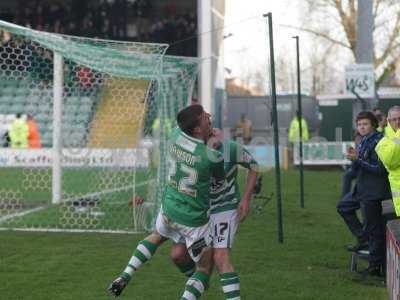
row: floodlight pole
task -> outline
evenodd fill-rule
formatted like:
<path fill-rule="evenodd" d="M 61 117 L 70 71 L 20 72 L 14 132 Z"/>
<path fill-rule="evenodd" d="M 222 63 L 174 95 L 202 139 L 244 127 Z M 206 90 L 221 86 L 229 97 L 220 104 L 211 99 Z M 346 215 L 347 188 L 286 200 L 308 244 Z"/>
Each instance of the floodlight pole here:
<path fill-rule="evenodd" d="M 303 154 L 303 142 L 302 119 L 302 104 L 301 87 L 300 66 L 299 43 L 299 36 L 292 37 L 296 40 L 296 46 L 297 68 L 297 91 L 298 109 L 297 116 L 299 124 L 299 160 L 300 182 L 300 207 L 304 209 L 304 177 Z"/>
<path fill-rule="evenodd" d="M 280 169 L 279 148 L 279 136 L 278 125 L 277 102 L 276 94 L 275 73 L 274 51 L 273 46 L 273 34 L 272 13 L 268 13 L 263 15 L 264 17 L 268 18 L 269 43 L 270 53 L 270 71 L 271 75 L 270 80 L 272 103 L 272 117 L 274 133 L 275 162 L 276 193 L 277 201 L 277 210 L 278 232 L 278 241 L 282 244 L 284 239 L 283 235 L 282 212 L 281 187 Z"/>

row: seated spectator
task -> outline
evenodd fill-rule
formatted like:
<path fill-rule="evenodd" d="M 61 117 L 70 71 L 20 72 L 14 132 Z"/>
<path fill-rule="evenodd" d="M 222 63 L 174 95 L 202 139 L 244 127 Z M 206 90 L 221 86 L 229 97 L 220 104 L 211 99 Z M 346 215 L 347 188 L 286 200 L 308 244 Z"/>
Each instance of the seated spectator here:
<path fill-rule="evenodd" d="M 390 198 L 390 189 L 386 171 L 382 163 L 379 159 L 375 151 L 375 147 L 383 137 L 383 134 L 376 131 L 378 125 L 378 121 L 372 112 L 362 112 L 357 115 L 356 122 L 357 130 L 363 138 L 357 148 L 358 149 L 350 148 L 346 157 L 352 161 L 352 167 L 357 173 L 357 181 L 352 193 L 348 193 L 337 205 L 337 211 L 343 218 L 346 224 L 350 230 L 357 239 L 357 245 L 347 248 L 352 251 L 357 251 L 368 248 L 369 252 L 369 267 L 364 271 L 364 275 L 382 276 L 385 265 L 385 235 L 381 201 Z M 361 206 L 365 214 L 364 225 L 362 225 L 356 213 Z"/>
<path fill-rule="evenodd" d="M 343 175 L 342 180 L 342 192 L 341 196 L 342 198 L 348 194 L 351 191 L 353 180 L 357 178 L 357 172 L 353 167 L 351 164 L 351 166 L 347 168 Z M 360 143 L 362 138 L 362 136 L 357 132 L 354 137 L 355 146 L 357 147 Z"/>

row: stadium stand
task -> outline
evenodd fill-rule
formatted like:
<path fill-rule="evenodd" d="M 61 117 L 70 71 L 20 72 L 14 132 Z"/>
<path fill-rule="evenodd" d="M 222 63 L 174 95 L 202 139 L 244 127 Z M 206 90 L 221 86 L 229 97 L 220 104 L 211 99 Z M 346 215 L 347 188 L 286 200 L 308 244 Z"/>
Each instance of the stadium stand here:
<path fill-rule="evenodd" d="M 52 147 L 52 131 L 53 127 L 52 122 L 52 89 L 46 87 L 36 88 L 29 88 L 29 83 L 24 81 L 1 80 L 0 83 L 0 112 L 4 115 L 14 115 L 18 113 L 26 114 L 31 114 L 37 122 L 39 127 L 43 147 Z M 79 95 L 73 95 L 64 97 L 62 122 L 62 134 L 63 146 L 68 147 L 84 147 L 87 141 L 89 124 L 94 115 L 96 104 L 98 100 L 97 92 L 92 92 L 92 94 L 83 96 Z M 2 131 L 5 131 L 10 122 L 10 118 L 0 117 Z"/>
<path fill-rule="evenodd" d="M 133 1 L 123 0 L 101 1 L 93 0 L 83 1 L 79 0 L 57 1 L 40 0 L 36 1 L 26 1 L 18 0 L 14 6 L 13 16 L 6 20 L 27 27 L 43 31 L 96 38 L 123 40 L 146 42 L 167 43 L 171 45 L 167 51 L 169 55 L 188 56 L 195 57 L 197 53 L 197 23 L 196 16 L 193 12 L 196 8 L 196 1 L 160 1 L 139 0 Z"/>

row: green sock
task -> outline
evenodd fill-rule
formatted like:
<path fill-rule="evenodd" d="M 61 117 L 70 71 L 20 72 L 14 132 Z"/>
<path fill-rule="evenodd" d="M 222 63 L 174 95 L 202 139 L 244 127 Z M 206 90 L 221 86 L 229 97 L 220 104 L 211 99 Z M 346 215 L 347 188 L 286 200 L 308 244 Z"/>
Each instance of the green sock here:
<path fill-rule="evenodd" d="M 240 300 L 240 286 L 239 277 L 237 273 L 235 272 L 228 272 L 226 273 L 221 273 L 220 276 L 220 280 L 221 284 L 225 297 L 225 299 L 234 300 Z"/>
<path fill-rule="evenodd" d="M 208 285 L 209 280 L 210 276 L 202 272 L 201 272 L 196 271 L 192 276 L 187 282 L 185 288 L 184 294 L 182 295 L 181 300 L 195 300 L 199 299 L 206 289 Z"/>
<path fill-rule="evenodd" d="M 131 278 L 134 272 L 143 264 L 149 260 L 153 256 L 156 251 L 158 246 L 146 240 L 140 241 L 137 247 L 134 251 L 132 256 L 128 264 L 125 269 L 121 275 L 125 280 L 129 281 Z"/>
<path fill-rule="evenodd" d="M 187 264 L 183 265 L 178 265 L 179 270 L 184 274 L 185 274 L 186 277 L 190 277 L 194 274 L 195 270 L 195 264 L 193 260 L 190 260 Z"/>

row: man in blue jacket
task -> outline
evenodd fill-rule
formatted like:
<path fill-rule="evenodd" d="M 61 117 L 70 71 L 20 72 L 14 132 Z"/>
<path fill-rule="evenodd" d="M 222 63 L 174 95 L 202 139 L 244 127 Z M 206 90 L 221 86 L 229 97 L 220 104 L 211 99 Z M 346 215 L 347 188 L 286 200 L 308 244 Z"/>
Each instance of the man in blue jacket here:
<path fill-rule="evenodd" d="M 370 112 L 360 112 L 356 119 L 357 130 L 362 137 L 362 140 L 356 149 L 350 148 L 346 157 L 352 161 L 352 168 L 357 174 L 357 182 L 352 192 L 348 194 L 338 203 L 337 208 L 338 212 L 343 218 L 350 231 L 357 237 L 358 242 L 356 246 L 350 248 L 349 250 L 356 251 L 368 248 L 369 252 L 369 266 L 363 273 L 377 276 L 381 275 L 384 268 L 385 256 L 385 235 L 381 201 L 387 199 L 391 199 L 390 186 L 388 180 L 388 175 L 382 163 L 379 159 L 375 151 L 375 147 L 382 138 L 383 134 L 376 131 L 378 124 L 376 117 Z M 364 224 L 361 223 L 357 216 L 356 211 L 361 207 L 364 212 Z"/>

